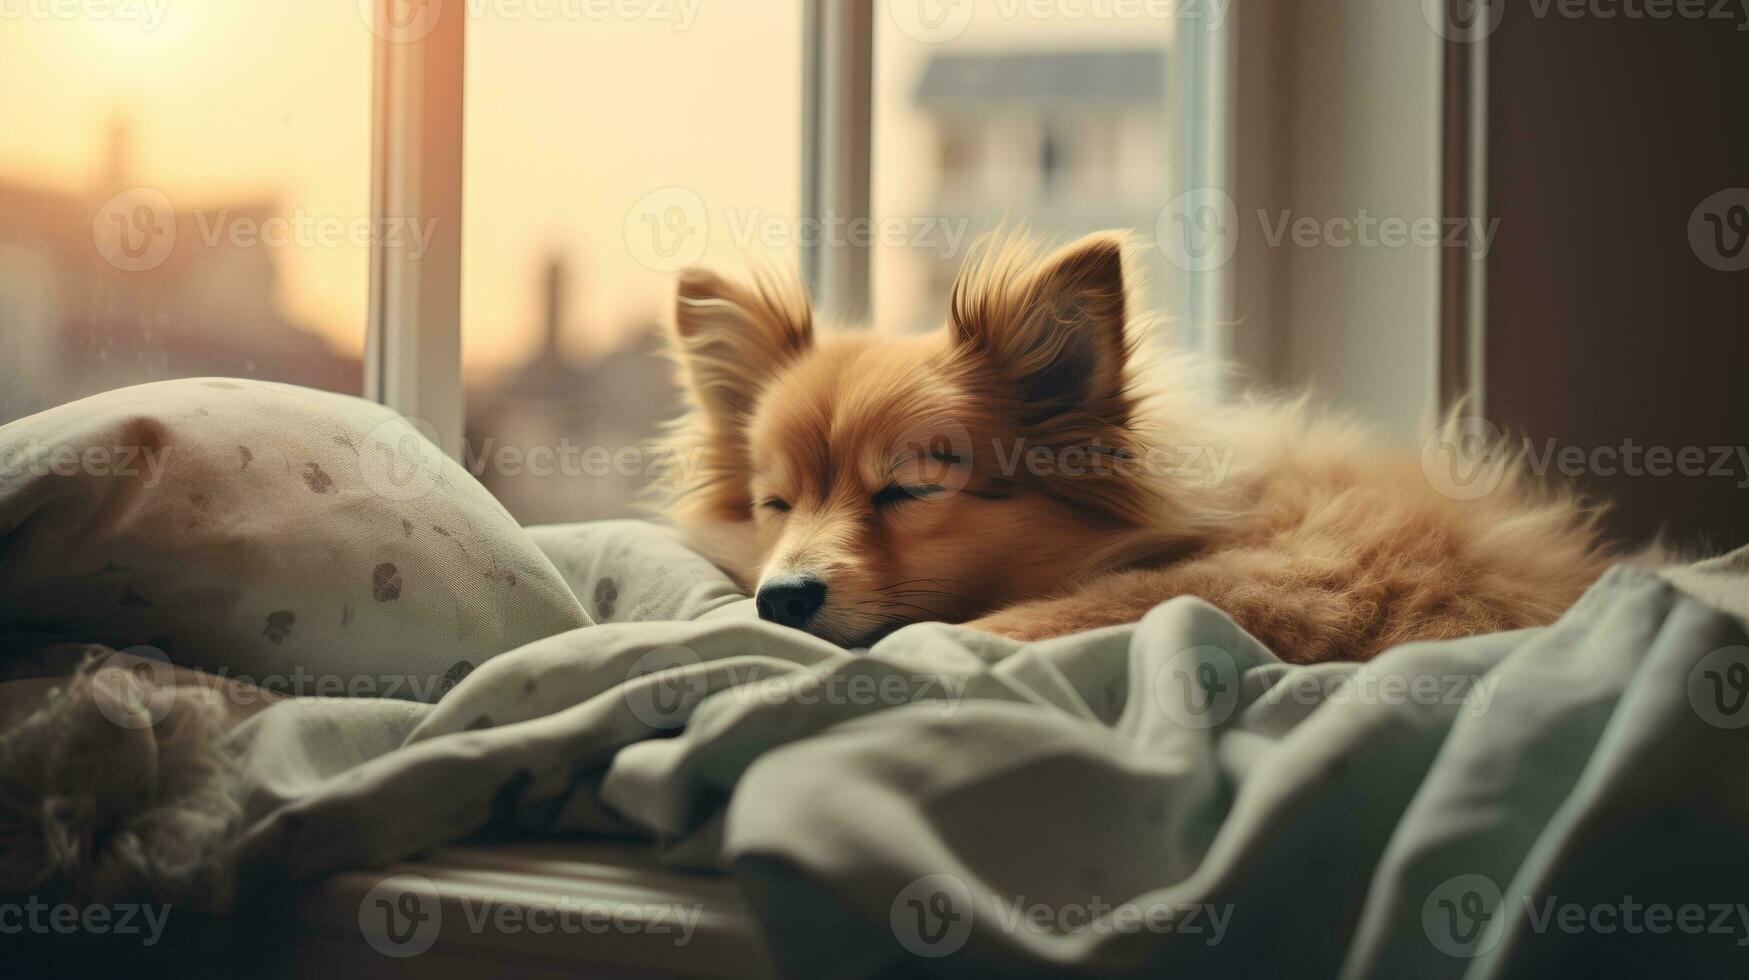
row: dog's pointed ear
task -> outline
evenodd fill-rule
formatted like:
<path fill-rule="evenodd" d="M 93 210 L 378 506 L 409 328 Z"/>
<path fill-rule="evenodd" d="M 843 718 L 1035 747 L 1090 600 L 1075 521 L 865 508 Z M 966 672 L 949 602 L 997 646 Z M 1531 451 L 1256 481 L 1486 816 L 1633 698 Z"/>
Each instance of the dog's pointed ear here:
<path fill-rule="evenodd" d="M 1122 394 L 1129 343 L 1126 335 L 1127 303 L 1123 235 L 1109 231 L 1088 236 L 1053 253 L 1028 270 L 1023 268 L 1031 254 L 1021 246 L 996 244 L 963 270 L 953 289 L 951 327 L 958 347 L 968 356 L 986 358 L 1016 389 L 1034 419 L 1075 411 L 1099 412 Z"/>
<path fill-rule="evenodd" d="M 760 392 L 778 368 L 809 348 L 813 341 L 812 317 L 807 299 L 799 284 L 767 274 L 750 283 L 732 282 L 703 269 L 687 269 L 680 277 L 675 321 L 678 356 L 687 381 L 701 409 L 722 423 L 734 423 L 750 413 Z"/>

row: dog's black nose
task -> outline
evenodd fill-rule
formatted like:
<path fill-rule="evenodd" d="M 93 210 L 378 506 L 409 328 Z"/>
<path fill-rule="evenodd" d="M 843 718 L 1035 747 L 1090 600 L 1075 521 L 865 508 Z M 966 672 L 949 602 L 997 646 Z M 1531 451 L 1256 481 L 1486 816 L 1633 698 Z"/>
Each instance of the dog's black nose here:
<path fill-rule="evenodd" d="M 756 604 L 760 618 L 801 630 L 824 603 L 827 590 L 825 583 L 813 575 L 800 574 L 782 576 L 769 580 L 757 590 Z"/>

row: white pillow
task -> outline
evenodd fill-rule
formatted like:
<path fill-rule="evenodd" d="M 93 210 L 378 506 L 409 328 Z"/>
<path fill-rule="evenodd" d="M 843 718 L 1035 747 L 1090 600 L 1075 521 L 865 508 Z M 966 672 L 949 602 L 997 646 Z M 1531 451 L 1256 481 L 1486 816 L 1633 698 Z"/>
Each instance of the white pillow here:
<path fill-rule="evenodd" d="M 394 412 L 361 399 L 270 382 L 194 378 L 121 389 L 71 403 L 0 427 L 0 657 L 63 641 L 160 648 L 173 663 L 241 678 L 299 695 L 382 696 L 434 700 L 485 658 L 591 621 L 549 561 L 490 493 Z"/>

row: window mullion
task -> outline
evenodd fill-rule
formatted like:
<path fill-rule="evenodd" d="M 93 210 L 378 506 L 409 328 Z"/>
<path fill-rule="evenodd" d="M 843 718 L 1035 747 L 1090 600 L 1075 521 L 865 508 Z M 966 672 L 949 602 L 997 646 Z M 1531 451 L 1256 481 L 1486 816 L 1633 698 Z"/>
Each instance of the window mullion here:
<path fill-rule="evenodd" d="M 806 0 L 804 24 L 803 189 L 802 218 L 814 232 L 803 237 L 802 269 L 816 306 L 831 315 L 851 321 L 865 321 L 871 314 L 871 243 L 868 234 L 845 234 L 846 229 L 871 229 L 873 0 Z"/>
<path fill-rule="evenodd" d="M 463 61 L 466 19 L 462 5 L 421 5 L 407 21 L 403 0 L 380 0 L 377 10 L 374 81 L 372 204 L 375 224 L 370 264 L 370 309 L 365 378 L 367 396 L 420 421 L 445 453 L 460 456 L 463 427 L 460 326 L 460 262 L 461 258 Z"/>

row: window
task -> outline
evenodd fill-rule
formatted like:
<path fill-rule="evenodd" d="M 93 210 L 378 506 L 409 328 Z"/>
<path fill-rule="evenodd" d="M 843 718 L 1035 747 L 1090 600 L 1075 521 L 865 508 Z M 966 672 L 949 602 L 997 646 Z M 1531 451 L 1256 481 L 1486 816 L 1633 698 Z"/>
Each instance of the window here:
<path fill-rule="evenodd" d="M 885 221 L 902 220 L 910 234 L 883 236 L 875 250 L 876 314 L 882 321 L 915 328 L 935 327 L 945 316 L 948 289 L 974 238 L 1007 220 L 1023 220 L 1043 238 L 1061 242 L 1101 229 L 1124 228 L 1151 234 L 1172 182 L 1173 130 L 1167 100 L 1175 5 L 1050 3 L 1020 4 L 991 0 L 951 4 L 893 0 L 876 13 L 874 212 Z M 1164 263 L 1149 251 L 1149 279 L 1160 284 Z"/>
<path fill-rule="evenodd" d="M 1186 151 L 1219 143 L 1219 115 L 1186 95 L 1216 48 L 1195 44 L 1186 23 L 1219 5 L 810 0 L 759 4 L 254 0 L 183 0 L 177 3 L 39 4 L 0 20 L 0 336 L 0 422 L 88 393 L 159 378 L 209 374 L 255 376 L 368 395 L 420 420 L 526 523 L 627 515 L 654 473 L 649 443 L 679 404 L 658 337 L 671 316 L 677 271 L 701 263 L 739 274 L 764 261 L 800 268 L 823 311 L 910 330 L 939 324 L 952 278 L 977 236 L 1011 217 L 1054 241 L 1113 226 L 1152 232 L 1171 190 L 1210 183 L 1219 155 Z M 1219 310 L 1219 283 L 1194 280 L 1169 292 L 1192 310 Z M 1178 282 L 1156 249 L 1142 254 L 1152 282 Z"/>
<path fill-rule="evenodd" d="M 166 378 L 216 374 L 264 378 L 359 393 L 370 246 L 400 229 L 377 229 L 369 201 L 371 35 L 355 4 L 278 0 L 179 0 L 174 4 L 21 4 L 0 23 L 0 423 L 102 390 Z"/>
<path fill-rule="evenodd" d="M 679 409 L 669 363 L 659 355 L 680 269 L 697 262 L 742 275 L 760 258 L 796 266 L 801 175 L 802 12 L 800 3 L 604 5 L 591 17 L 586 6 L 553 5 L 549 17 L 505 16 L 518 6 L 468 21 L 462 331 L 467 407 L 466 465 L 525 523 L 628 515 L 652 473 L 648 443 Z"/>

